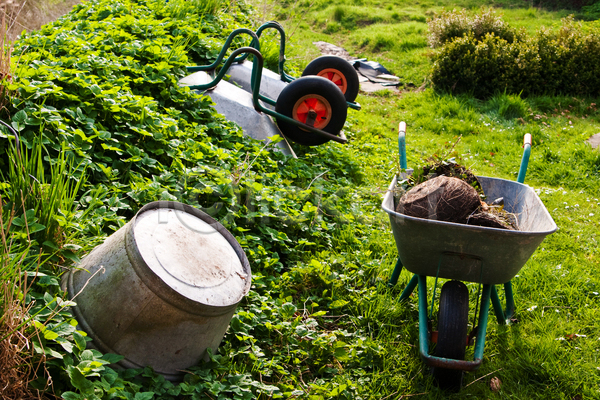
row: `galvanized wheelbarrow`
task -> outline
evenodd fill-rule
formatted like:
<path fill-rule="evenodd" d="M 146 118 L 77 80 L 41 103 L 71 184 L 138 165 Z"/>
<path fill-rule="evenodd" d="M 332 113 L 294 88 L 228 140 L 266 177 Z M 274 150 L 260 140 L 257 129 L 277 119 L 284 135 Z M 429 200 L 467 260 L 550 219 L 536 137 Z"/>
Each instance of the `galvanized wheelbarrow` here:
<path fill-rule="evenodd" d="M 510 279 L 516 275 L 546 236 L 558 230 L 556 224 L 533 189 L 523 184 L 531 148 L 531 134 L 525 135 L 524 152 L 517 181 L 477 176 L 488 199 L 504 198 L 504 209 L 517 216 L 519 230 L 515 231 L 446 222 L 412 217 L 396 212 L 393 193 L 398 177 L 394 178 L 385 195 L 382 206 L 389 216 L 399 256 L 397 263 L 390 279 L 389 285 L 395 285 L 403 267 L 414 274 L 401 295 L 399 300 L 406 300 L 418 284 L 420 354 L 426 365 L 433 367 L 434 376 L 439 386 L 445 389 L 457 389 L 461 387 L 463 372 L 478 369 L 482 361 L 490 300 L 499 324 L 505 324 L 512 318 L 515 307 Z M 433 311 L 433 298 L 429 318 L 427 314 L 427 276 L 435 277 L 435 287 L 439 278 L 452 279 L 443 285 L 440 297 L 435 354 L 430 354 L 429 343 L 434 329 L 428 330 Z M 473 323 L 473 331 L 468 335 L 469 297 L 466 285 L 462 281 L 480 283 L 480 299 L 478 323 Z M 399 136 L 400 166 L 406 171 L 405 131 L 406 125 L 401 122 Z M 475 337 L 474 361 L 464 361 L 466 345 Z M 497 284 L 505 285 L 506 309 L 502 308 L 496 289 Z"/>
<path fill-rule="evenodd" d="M 348 105 L 360 110 L 359 104 L 348 102 L 342 90 L 349 89 L 350 75 L 340 78 L 342 67 L 338 66 L 337 73 L 331 73 L 332 68 L 324 72 L 317 70 L 315 75 L 308 75 L 295 79 L 286 74 L 283 69 L 285 45 L 285 35 L 282 27 L 277 23 L 271 22 L 260 27 L 256 33 L 246 28 L 237 29 L 230 34 L 215 62 L 206 66 L 187 67 L 190 72 L 206 72 L 214 74 L 218 67 L 221 67 L 216 76 L 209 79 L 203 76 L 204 82 L 199 84 L 189 79 L 185 82 L 191 89 L 202 90 L 211 90 L 219 84 L 230 69 L 236 70 L 232 75 L 231 80 L 252 94 L 252 106 L 256 112 L 266 114 L 274 118 L 282 134 L 287 138 L 300 144 L 310 146 L 319 145 L 331 140 L 341 143 L 346 143 L 347 139 L 341 131 L 346 119 Z M 260 52 L 259 35 L 267 28 L 277 29 L 281 36 L 279 67 L 280 75 L 276 80 L 263 69 L 263 58 Z M 223 60 L 235 37 L 244 33 L 252 37 L 251 47 L 243 47 L 232 52 L 223 64 Z M 238 115 L 234 110 L 225 116 L 242 125 L 248 126 L 246 120 L 256 118 L 250 114 Z M 222 101 L 230 101 L 232 109 L 238 108 L 239 93 L 229 97 L 225 94 Z M 242 63 L 248 55 L 253 55 L 253 63 L 243 63 L 241 68 L 235 68 L 237 64 Z M 353 74 L 357 73 L 350 64 L 342 60 Z M 256 138 L 252 130 L 257 128 L 250 127 L 248 134 Z M 264 78 L 267 82 L 262 88 L 261 83 Z M 232 87 L 227 90 L 232 92 L 236 89 Z"/>

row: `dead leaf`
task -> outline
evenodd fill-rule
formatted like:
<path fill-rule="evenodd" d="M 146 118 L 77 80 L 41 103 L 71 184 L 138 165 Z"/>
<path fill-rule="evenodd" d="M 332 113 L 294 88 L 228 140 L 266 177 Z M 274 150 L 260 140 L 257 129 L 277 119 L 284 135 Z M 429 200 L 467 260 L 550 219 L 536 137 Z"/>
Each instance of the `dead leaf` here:
<path fill-rule="evenodd" d="M 490 387 L 493 392 L 498 392 L 500 389 L 502 384 L 501 380 L 497 377 L 493 377 L 490 382 Z"/>
<path fill-rule="evenodd" d="M 579 338 L 585 338 L 586 336 L 587 335 L 578 334 L 574 333 L 576 334 L 569 334 L 565 335 L 565 338 L 568 340 L 573 340 Z"/>

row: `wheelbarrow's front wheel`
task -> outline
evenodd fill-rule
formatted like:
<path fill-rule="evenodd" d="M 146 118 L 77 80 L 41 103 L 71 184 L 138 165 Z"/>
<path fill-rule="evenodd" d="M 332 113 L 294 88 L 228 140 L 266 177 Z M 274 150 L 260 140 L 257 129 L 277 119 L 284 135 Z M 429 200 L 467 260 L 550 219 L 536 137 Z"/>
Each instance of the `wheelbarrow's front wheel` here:
<path fill-rule="evenodd" d="M 359 92 L 359 82 L 358 73 L 350 63 L 341 57 L 333 56 L 321 56 L 310 62 L 303 72 L 301 76 L 309 76 L 314 75 L 323 77 L 333 82 L 343 93 L 347 102 L 354 102 Z"/>
<path fill-rule="evenodd" d="M 469 294 L 466 285 L 462 282 L 453 280 L 445 283 L 441 292 L 439 305 L 438 328 L 438 334 L 436 350 L 436 356 L 446 358 L 458 360 L 464 360 L 467 341 L 468 320 L 469 306 Z M 460 389 L 462 383 L 463 371 L 456 369 L 448 369 L 435 367 L 434 372 L 434 377 L 439 387 L 446 390 L 456 390 Z"/>
<path fill-rule="evenodd" d="M 278 97 L 275 108 L 276 112 L 302 123 L 335 135 L 339 134 L 345 122 L 347 114 L 347 104 L 345 99 L 334 83 L 324 78 L 316 76 L 306 76 L 293 81 L 284 88 Z M 329 139 L 307 130 L 298 125 L 276 118 L 277 124 L 284 135 L 299 144 L 311 146 L 319 145 L 328 141 Z"/>

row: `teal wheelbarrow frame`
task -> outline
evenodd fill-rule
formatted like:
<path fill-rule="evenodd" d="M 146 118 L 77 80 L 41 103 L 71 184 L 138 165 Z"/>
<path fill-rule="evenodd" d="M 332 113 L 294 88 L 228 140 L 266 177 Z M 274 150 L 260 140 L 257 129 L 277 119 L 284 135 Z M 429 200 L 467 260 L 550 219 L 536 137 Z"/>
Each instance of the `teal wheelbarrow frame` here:
<path fill-rule="evenodd" d="M 347 114 L 347 104 L 343 94 L 333 82 L 322 77 L 314 76 L 306 76 L 295 80 L 287 85 L 279 94 L 276 100 L 260 93 L 262 73 L 264 63 L 262 55 L 256 47 L 244 47 L 234 50 L 223 64 L 223 58 L 237 35 L 246 34 L 252 37 L 252 43 L 258 47 L 258 35 L 247 28 L 240 28 L 231 33 L 226 41 L 220 54 L 212 65 L 187 67 L 188 71 L 193 72 L 204 71 L 213 79 L 205 84 L 189 85 L 190 89 L 203 91 L 212 89 L 222 80 L 233 63 L 238 62 L 248 55 L 253 55 L 251 74 L 251 91 L 253 108 L 258 112 L 266 114 L 274 118 L 284 136 L 300 144 L 311 146 L 318 145 L 332 140 L 342 144 L 347 143 L 347 139 L 341 130 L 345 122 Z M 222 66 L 214 78 L 211 74 L 221 65 Z M 315 106 L 305 106 L 315 102 Z"/>
<path fill-rule="evenodd" d="M 477 176 L 488 198 L 494 199 L 505 195 L 505 210 L 517 214 L 520 230 L 513 231 L 415 218 L 396 212 L 393 197 L 397 176 L 392 182 L 381 206 L 389 215 L 399 255 L 396 265 L 388 283 L 390 287 L 396 285 L 403 267 L 414 273 L 398 300 L 406 301 L 418 285 L 419 325 L 419 350 L 424 363 L 432 368 L 439 386 L 446 389 L 460 388 L 463 371 L 474 371 L 482 364 L 490 301 L 499 324 L 506 324 L 514 315 L 515 305 L 511 281 L 545 237 L 557 230 L 556 225 L 533 189 L 523 184 L 531 151 L 531 135 L 527 134 L 524 141 L 524 149 L 517 182 Z M 438 338 L 448 329 L 451 335 L 458 332 L 457 336 L 445 339 L 453 342 L 452 347 L 462 347 L 462 355 L 453 357 L 430 354 L 429 342 L 430 334 L 429 330 L 436 290 L 439 278 L 453 279 L 444 285 L 440 301 L 440 316 L 438 324 Z M 455 289 L 464 284 L 460 281 L 479 283 L 478 322 L 473 324 L 473 330 L 467 338 L 466 332 L 468 321 L 468 294 L 467 289 Z M 405 141 L 406 124 L 402 122 L 399 128 L 398 144 L 399 152 L 399 163 L 402 170 L 407 170 L 406 145 Z M 427 316 L 427 276 L 435 277 L 434 299 Z M 464 348 L 476 338 L 473 361 L 464 360 Z M 445 314 L 461 320 L 465 331 L 453 327 L 454 322 L 442 317 L 442 308 Z M 496 284 L 502 284 L 505 290 L 506 306 L 503 308 L 496 289 Z M 460 294 L 462 290 L 466 293 L 466 298 Z M 402 177 L 408 177 L 410 170 Z M 449 288 L 444 295 L 446 284 Z M 438 339 L 438 350 L 441 344 Z"/>
<path fill-rule="evenodd" d="M 279 47 L 278 70 L 281 82 L 290 83 L 297 79 L 285 72 L 284 66 L 286 59 L 285 55 L 286 41 L 285 31 L 282 25 L 275 21 L 271 21 L 262 25 L 254 32 L 246 28 L 237 29 L 231 32 L 223 46 L 216 60 L 212 64 L 205 66 L 186 67 L 190 72 L 199 71 L 213 71 L 221 65 L 236 36 L 247 34 L 253 38 L 248 46 L 254 48 L 260 52 L 260 38 L 263 32 L 268 29 L 275 29 L 279 34 Z M 332 70 L 337 72 L 336 76 L 341 78 L 344 82 L 342 91 L 345 96 L 348 107 L 357 110 L 361 109 L 361 105 L 354 101 L 358 92 L 359 86 L 358 75 L 355 69 L 346 60 L 333 56 L 323 56 L 312 61 L 303 72 L 303 76 L 307 76 L 314 75 L 328 77 L 327 71 Z M 234 59 L 233 63 L 243 63 L 251 53 L 245 53 Z M 252 89 L 254 89 L 254 83 L 252 83 Z"/>

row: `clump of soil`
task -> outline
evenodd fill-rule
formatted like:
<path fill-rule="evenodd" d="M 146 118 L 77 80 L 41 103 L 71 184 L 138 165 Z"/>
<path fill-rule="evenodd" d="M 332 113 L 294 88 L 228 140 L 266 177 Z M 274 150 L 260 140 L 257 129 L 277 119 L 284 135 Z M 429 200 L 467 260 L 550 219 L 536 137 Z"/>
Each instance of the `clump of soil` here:
<path fill-rule="evenodd" d="M 396 209 L 397 212 L 411 216 L 449 222 L 466 223 L 467 219 L 481 207 L 481 202 L 477 191 L 467 183 L 457 178 L 442 175 L 426 181 L 416 186 L 405 194 L 398 202 Z"/>
<path fill-rule="evenodd" d="M 482 200 L 485 196 L 479 182 L 474 174 L 466 168 L 452 161 L 446 161 L 435 163 L 416 170 L 410 178 L 400 183 L 402 195 L 397 200 L 396 212 L 415 217 L 442 221 L 512 230 L 518 230 L 515 217 L 503 209 L 502 199 L 498 199 L 489 205 Z"/>
<path fill-rule="evenodd" d="M 423 177 L 433 177 L 442 175 L 457 178 L 465 182 L 477 190 L 480 194 L 484 194 L 479 182 L 474 174 L 467 168 L 451 160 L 445 161 L 436 163 L 423 167 Z"/>

